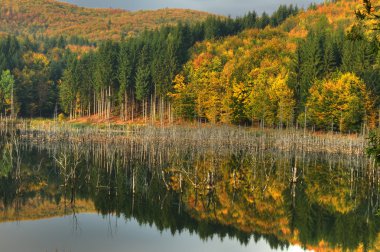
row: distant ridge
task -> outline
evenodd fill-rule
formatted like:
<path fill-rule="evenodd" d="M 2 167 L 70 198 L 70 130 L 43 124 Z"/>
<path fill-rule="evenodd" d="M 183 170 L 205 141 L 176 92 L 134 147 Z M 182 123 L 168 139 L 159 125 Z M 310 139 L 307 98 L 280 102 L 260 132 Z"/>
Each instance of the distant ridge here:
<path fill-rule="evenodd" d="M 154 29 L 164 25 L 176 24 L 178 21 L 189 22 L 193 22 L 205 19 L 210 14 L 205 12 L 185 9 L 163 9 L 148 11 L 131 11 L 116 9 L 84 8 L 72 4 L 59 2 L 54 0 L 2 0 L 0 8 L 0 33 L 20 35 L 33 35 L 58 36 L 62 35 L 69 36 L 80 36 L 92 40 L 112 39 L 117 40 L 124 36 L 133 36 L 146 29 Z"/>

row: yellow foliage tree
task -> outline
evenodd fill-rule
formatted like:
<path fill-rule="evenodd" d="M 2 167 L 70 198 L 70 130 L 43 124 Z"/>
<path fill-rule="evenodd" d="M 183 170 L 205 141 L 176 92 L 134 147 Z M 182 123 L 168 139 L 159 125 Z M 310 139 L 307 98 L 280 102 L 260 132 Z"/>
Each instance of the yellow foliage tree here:
<path fill-rule="evenodd" d="M 270 99 L 274 105 L 276 113 L 276 120 L 278 124 L 282 126 L 284 124 L 289 125 L 293 120 L 295 103 L 293 91 L 288 87 L 287 83 L 288 77 L 286 76 L 280 75 L 273 79 L 272 84 L 269 89 L 269 95 Z"/>
<path fill-rule="evenodd" d="M 173 103 L 175 110 L 176 115 L 188 120 L 190 119 L 194 119 L 195 115 L 195 98 L 193 92 L 190 91 L 190 86 L 185 84 L 185 77 L 179 73 L 175 78 L 173 82 L 174 86 L 174 91 L 173 93 L 169 93 L 169 98 L 170 96 L 173 101 Z"/>
<path fill-rule="evenodd" d="M 259 120 L 267 125 L 283 125 L 292 121 L 294 104 L 293 93 L 287 86 L 288 72 L 292 51 L 289 46 L 294 43 L 288 40 L 286 33 L 276 29 L 270 28 L 261 31 L 257 30 L 248 30 L 236 36 L 232 36 L 219 41 L 206 41 L 195 46 L 192 58 L 185 66 L 182 73 L 183 77 L 181 80 L 177 79 L 175 83 L 183 83 L 174 88 L 173 98 L 183 113 L 183 104 L 179 104 L 183 99 L 185 89 L 194 99 L 196 117 L 206 119 L 211 122 L 236 123 L 247 123 Z"/>
<path fill-rule="evenodd" d="M 272 126 L 277 125 L 282 126 L 282 125 L 291 123 L 293 119 L 293 114 L 295 103 L 292 90 L 287 85 L 287 75 L 280 74 L 271 78 L 266 73 L 260 73 L 255 81 L 248 98 L 245 102 L 246 103 L 245 110 L 248 117 L 252 119 L 252 121 L 260 121 L 263 126 L 268 125 Z"/>
<path fill-rule="evenodd" d="M 373 106 L 370 93 L 366 88 L 365 83 L 352 73 L 347 73 L 343 74 L 337 74 L 337 76 L 330 79 L 326 79 L 321 81 L 316 81 L 310 90 L 310 96 L 307 101 L 307 114 L 310 121 L 319 128 L 330 128 L 334 130 L 338 130 L 343 132 L 354 131 L 358 131 L 364 123 L 366 125 L 371 125 L 373 120 Z"/>

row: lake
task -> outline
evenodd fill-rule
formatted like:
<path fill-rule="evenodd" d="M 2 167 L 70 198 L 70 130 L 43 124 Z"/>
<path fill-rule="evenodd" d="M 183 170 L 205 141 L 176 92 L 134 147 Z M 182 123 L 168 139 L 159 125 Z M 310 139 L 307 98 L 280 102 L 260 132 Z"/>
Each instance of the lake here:
<path fill-rule="evenodd" d="M 80 252 L 125 251 L 300 251 L 308 250 L 323 251 L 365 250 L 377 252 L 380 248 L 379 186 L 379 172 L 365 156 L 341 153 L 305 151 L 296 148 L 282 149 L 272 147 L 255 147 L 251 144 L 233 148 L 184 144 L 185 141 L 159 143 L 148 139 L 132 140 L 126 137 L 121 143 L 109 140 L 93 141 L 88 137 L 49 140 L 36 140 L 34 132 L 33 137 L 2 135 L 0 143 L 0 251 L 76 251 Z M 205 142 L 212 141 L 204 137 Z"/>
<path fill-rule="evenodd" d="M 172 252 L 180 250 L 184 252 L 198 251 L 274 251 L 267 242 L 263 239 L 256 241 L 252 237 L 247 244 L 242 245 L 237 239 L 229 238 L 222 240 L 218 238 L 202 239 L 198 236 L 186 230 L 180 233 L 167 230 L 160 231 L 153 225 L 139 223 L 136 219 L 126 219 L 113 216 L 102 217 L 100 214 L 78 214 L 75 220 L 79 224 L 73 224 L 73 218 L 70 216 L 34 221 L 29 221 L 5 223 L 0 225 L 0 229 L 1 243 L 0 247 L 1 251 L 73 251 L 94 252 L 107 251 L 111 252 L 138 251 L 150 252 L 157 251 L 163 251 Z M 286 249 L 288 251 L 303 251 L 299 246 L 291 246 Z M 77 229 L 73 230 L 74 225 Z"/>

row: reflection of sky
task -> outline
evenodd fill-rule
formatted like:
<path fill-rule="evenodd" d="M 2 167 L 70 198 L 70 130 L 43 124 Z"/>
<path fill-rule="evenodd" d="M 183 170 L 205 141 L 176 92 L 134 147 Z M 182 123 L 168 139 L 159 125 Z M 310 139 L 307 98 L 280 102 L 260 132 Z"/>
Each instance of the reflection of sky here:
<path fill-rule="evenodd" d="M 159 232 L 155 227 L 150 227 L 147 225 L 141 226 L 134 220 L 127 221 L 113 217 L 104 217 L 94 214 L 79 214 L 77 219 L 78 223 L 76 231 L 73 228 L 73 220 L 70 216 L 45 220 L 2 223 L 0 225 L 0 251 L 15 252 L 23 251 L 34 252 L 50 251 L 95 252 L 155 252 L 159 251 L 172 252 L 232 252 L 247 252 L 258 251 L 262 252 L 273 251 L 267 243 L 262 239 L 255 243 L 252 239 L 246 246 L 241 244 L 235 239 L 225 237 L 223 242 L 217 237 L 203 241 L 195 234 L 191 234 L 187 231 L 184 231 L 180 234 L 177 233 L 173 236 L 170 231 Z M 304 251 L 298 247 L 289 247 L 287 250 L 293 252 Z"/>
<path fill-rule="evenodd" d="M 236 16 L 242 15 L 251 10 L 255 10 L 259 13 L 265 11 L 269 13 L 276 9 L 281 4 L 296 4 L 300 7 L 306 7 L 313 2 L 323 2 L 320 0 L 268 0 L 264 1 L 260 0 L 59 0 L 61 1 L 68 2 L 87 7 L 97 7 L 106 8 L 110 7 L 115 8 L 120 8 L 130 10 L 152 9 L 165 8 L 167 7 L 172 8 L 187 8 L 205 11 L 218 14 Z"/>

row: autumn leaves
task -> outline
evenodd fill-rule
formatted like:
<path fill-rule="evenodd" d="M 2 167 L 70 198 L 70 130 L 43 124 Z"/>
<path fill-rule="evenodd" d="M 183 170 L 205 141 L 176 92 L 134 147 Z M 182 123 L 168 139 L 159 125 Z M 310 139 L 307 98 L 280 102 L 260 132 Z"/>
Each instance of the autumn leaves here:
<path fill-rule="evenodd" d="M 362 80 L 353 73 L 325 72 L 320 79 L 316 78 L 310 78 L 308 87 L 303 87 L 307 96 L 303 102 L 296 97 L 297 87 L 293 88 L 289 76 L 293 75 L 294 53 L 287 48 L 295 48 L 294 43 L 281 32 L 269 28 L 262 31 L 247 31 L 238 36 L 231 37 L 213 43 L 207 42 L 198 45 L 194 51 L 198 52 L 186 65 L 181 74 L 177 75 L 174 81 L 174 91 L 171 95 L 175 105 L 177 115 L 186 119 L 202 118 L 213 123 L 248 123 L 263 127 L 280 127 L 300 125 L 305 125 L 319 129 L 345 132 L 359 131 L 363 124 L 374 125 L 374 109 L 373 97 Z M 297 112 L 297 106 L 307 108 Z"/>

